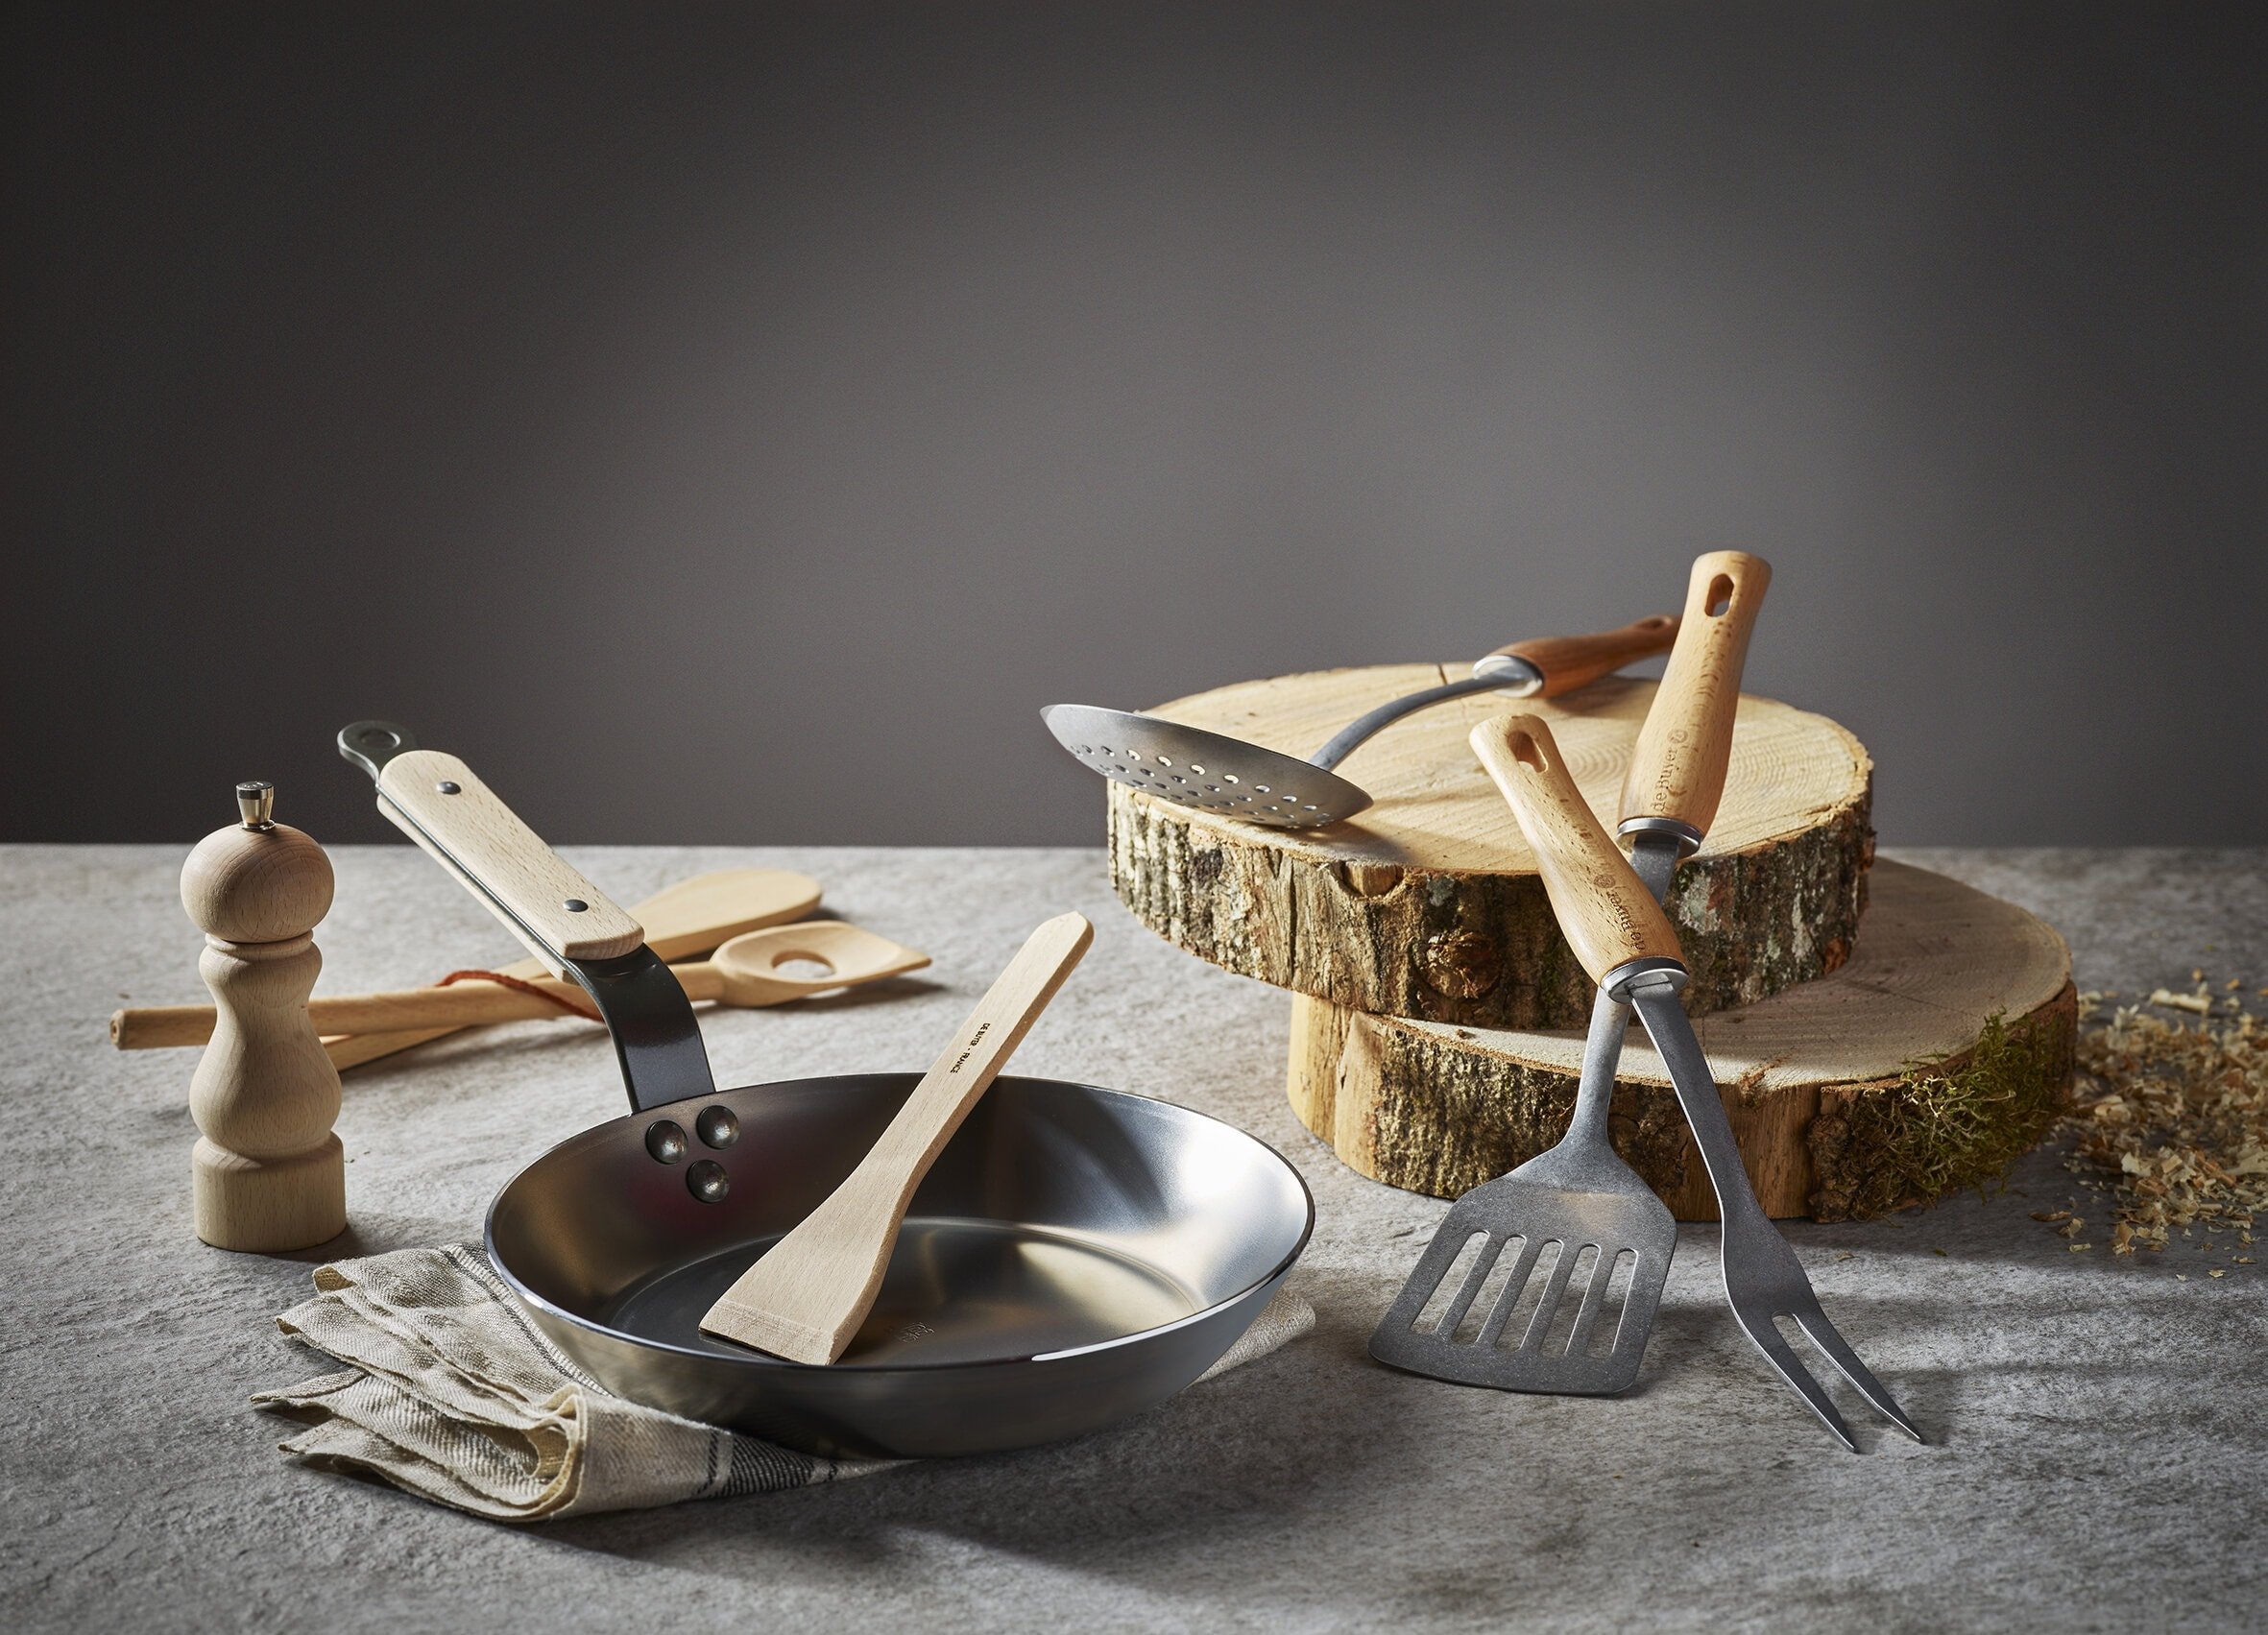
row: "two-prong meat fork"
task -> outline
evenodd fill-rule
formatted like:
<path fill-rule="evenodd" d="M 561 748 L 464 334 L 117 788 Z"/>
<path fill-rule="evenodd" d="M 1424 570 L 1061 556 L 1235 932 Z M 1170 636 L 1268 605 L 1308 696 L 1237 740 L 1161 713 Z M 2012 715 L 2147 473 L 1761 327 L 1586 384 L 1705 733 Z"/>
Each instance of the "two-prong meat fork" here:
<path fill-rule="evenodd" d="M 1475 728 L 1472 746 L 1505 795 L 1537 857 L 1539 873 L 1570 946 L 1605 996 L 1634 1008 L 1663 1059 L 1718 1197 L 1723 1224 L 1722 1268 L 1726 1296 L 1739 1325 L 1832 1433 L 1854 1453 L 1858 1445 L 1830 1399 L 1792 1352 L 1776 1322 L 1791 1318 L 1874 1407 L 1918 1442 L 1921 1434 L 1827 1319 L 1795 1254 L 1765 1214 L 1751 1188 L 1711 1070 L 1677 998 L 1688 979 L 1676 935 L 1653 894 L 1612 842 L 1574 784 L 1546 725 L 1533 715 L 1508 715 Z"/>

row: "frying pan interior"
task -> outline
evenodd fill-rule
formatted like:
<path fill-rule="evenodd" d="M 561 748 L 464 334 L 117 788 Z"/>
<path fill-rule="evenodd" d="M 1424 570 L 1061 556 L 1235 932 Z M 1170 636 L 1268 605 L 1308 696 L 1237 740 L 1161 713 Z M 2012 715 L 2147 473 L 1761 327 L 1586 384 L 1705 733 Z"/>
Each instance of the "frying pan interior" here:
<path fill-rule="evenodd" d="M 1248 1326 L 1304 1244 L 1314 1216 L 1306 1187 L 1279 1155 L 1235 1127 L 1163 1102 L 1087 1086 L 1004 1075 L 979 1102 L 917 1191 L 874 1310 L 837 1365 L 808 1369 L 699 1333 L 698 1318 L 755 1257 L 831 1192 L 870 1146 L 919 1078 L 911 1073 L 834 1077 L 751 1087 L 617 1118 L 561 1144 L 509 1183 L 490 1213 L 489 1252 L 547 1333 L 611 1388 L 638 1399 L 825 1453 L 939 1454 L 1015 1446 L 1091 1430 L 1163 1400 L 1191 1382 Z M 720 1164 L 730 1179 L 723 1199 L 705 1202 L 688 1177 L 695 1163 Z M 723 1107 L 738 1129 L 728 1146 L 707 1145 L 694 1122 Z M 650 1133 L 664 1121 L 687 1133 L 686 1152 L 673 1164 L 654 1157 L 672 1143 Z"/>

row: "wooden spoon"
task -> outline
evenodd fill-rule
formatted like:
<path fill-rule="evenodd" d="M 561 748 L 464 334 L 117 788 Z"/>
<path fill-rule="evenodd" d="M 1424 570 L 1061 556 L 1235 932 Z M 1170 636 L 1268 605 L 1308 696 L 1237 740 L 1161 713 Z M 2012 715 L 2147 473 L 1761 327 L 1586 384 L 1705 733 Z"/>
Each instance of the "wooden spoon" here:
<path fill-rule="evenodd" d="M 1087 950 L 1093 927 L 1083 916 L 1070 912 L 1039 926 L 977 1005 L 856 1169 L 833 1192 L 743 1273 L 701 1319 L 701 1330 L 802 1362 L 821 1365 L 838 1359 L 866 1317 L 880 1291 L 901 1225 L 915 1190 L 946 1144 Z"/>
<path fill-rule="evenodd" d="M 929 956 L 846 923 L 821 921 L 772 926 L 744 933 L 722 945 L 708 960 L 671 966 L 690 998 L 749 1007 L 767 1006 L 824 991 L 876 981 L 928 966 Z M 524 1020 L 553 1020 L 585 1013 L 588 1002 L 577 984 L 545 977 L 527 982 L 533 993 L 484 981 L 374 994 L 317 998 L 308 1002 L 309 1017 L 319 1032 L 356 1034 L 455 1027 Z M 214 1014 L 211 1005 L 121 1009 L 109 1020 L 112 1042 L 122 1050 L 199 1045 L 210 1038 Z M 818 974 L 786 974 L 778 967 L 801 959 L 826 968 Z M 567 999 L 578 1007 L 571 1011 L 545 995 Z"/>
<path fill-rule="evenodd" d="M 737 937 L 716 950 L 708 960 L 671 967 L 691 1000 L 714 999 L 733 1006 L 765 1006 L 828 990 L 876 981 L 927 967 L 930 956 L 844 922 L 817 920 L 760 929 Z M 787 974 L 778 968 L 792 962 L 810 962 L 825 968 L 817 974 Z"/>

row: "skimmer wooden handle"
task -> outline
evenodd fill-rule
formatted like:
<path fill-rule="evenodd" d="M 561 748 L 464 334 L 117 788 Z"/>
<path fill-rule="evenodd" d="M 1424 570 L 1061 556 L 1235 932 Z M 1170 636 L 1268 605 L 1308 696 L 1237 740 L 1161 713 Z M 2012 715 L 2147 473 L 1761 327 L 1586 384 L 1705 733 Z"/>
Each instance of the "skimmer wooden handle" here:
<path fill-rule="evenodd" d="M 1542 685 L 1531 697 L 1551 697 L 1565 693 L 1639 660 L 1671 650 L 1679 627 L 1677 617 L 1657 613 L 1614 630 L 1580 636 L 1532 638 L 1496 649 L 1496 654 L 1518 658 L 1532 665 L 1543 677 Z"/>
<path fill-rule="evenodd" d="M 1503 793 L 1537 858 L 1538 871 L 1557 919 L 1580 962 L 1596 982 L 1635 958 L 1680 959 L 1680 950 L 1671 925 L 1578 790 L 1545 722 L 1533 715 L 1510 714 L 1481 724 L 1469 735 L 1476 754 Z"/>
<path fill-rule="evenodd" d="M 1704 834 L 1714 818 L 1725 787 L 1743 669 L 1752 628 L 1771 578 L 1770 565 L 1758 557 L 1731 550 L 1701 554 L 1693 565 L 1685 608 L 1662 684 L 1641 730 L 1620 800 L 1620 819 L 1667 817 Z"/>

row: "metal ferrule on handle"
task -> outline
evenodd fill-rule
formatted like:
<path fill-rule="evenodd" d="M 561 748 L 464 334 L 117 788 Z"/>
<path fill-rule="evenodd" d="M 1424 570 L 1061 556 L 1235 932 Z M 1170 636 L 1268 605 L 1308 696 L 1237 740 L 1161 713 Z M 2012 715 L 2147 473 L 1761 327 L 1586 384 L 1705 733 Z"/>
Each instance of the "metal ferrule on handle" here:
<path fill-rule="evenodd" d="M 363 721 L 345 728 L 337 737 L 341 755 L 374 778 L 380 810 L 488 907 L 539 959 L 588 991 L 611 1032 L 631 1107 L 638 1113 L 716 1090 L 692 1006 L 667 966 L 644 944 L 642 928 L 560 859 L 458 760 L 422 751 L 407 728 L 382 721 Z M 410 783 L 412 765 L 440 773 L 429 789 Z"/>
<path fill-rule="evenodd" d="M 1688 855 L 1698 851 L 1704 837 L 1702 831 L 1691 824 L 1676 818 L 1660 816 L 1627 817 L 1618 824 L 1617 833 L 1625 837 L 1656 836 L 1665 838 L 1675 845 L 1680 857 Z"/>
<path fill-rule="evenodd" d="M 1618 1003 L 1629 1003 L 1635 992 L 1665 992 L 1673 994 L 1682 991 L 1689 982 L 1689 971 L 1679 960 L 1651 955 L 1631 960 L 1607 973 L 1599 984 L 1601 991 Z"/>

